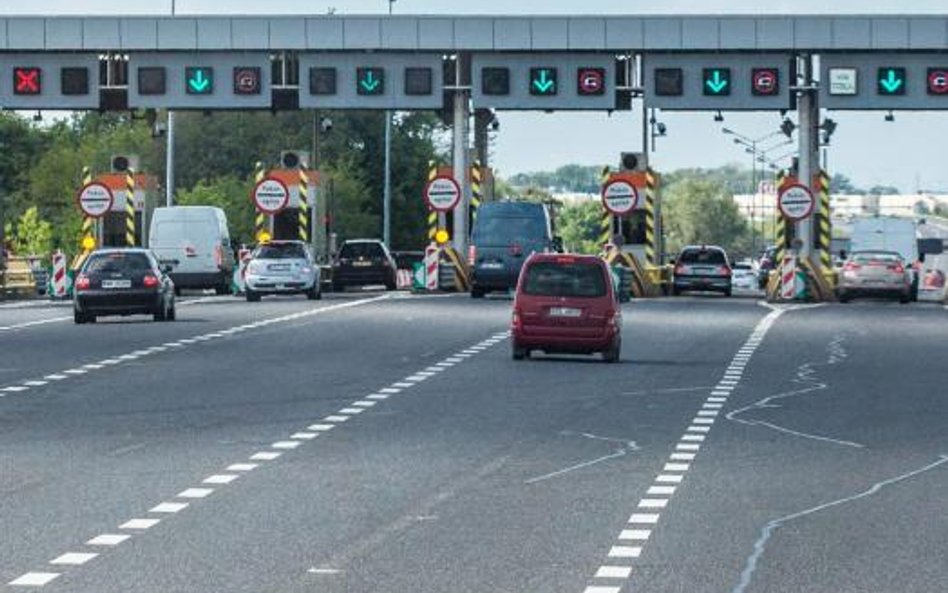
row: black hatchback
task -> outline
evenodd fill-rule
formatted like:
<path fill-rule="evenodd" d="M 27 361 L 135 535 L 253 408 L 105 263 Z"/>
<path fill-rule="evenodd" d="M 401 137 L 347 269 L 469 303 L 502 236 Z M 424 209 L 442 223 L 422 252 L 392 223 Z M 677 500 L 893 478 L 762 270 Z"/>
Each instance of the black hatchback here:
<path fill-rule="evenodd" d="M 370 239 L 348 240 L 342 246 L 332 264 L 332 287 L 335 292 L 343 291 L 350 286 L 359 286 L 382 285 L 388 290 L 395 290 L 397 286 L 397 270 L 395 261 L 391 254 L 382 241 Z"/>
<path fill-rule="evenodd" d="M 150 251 L 137 248 L 100 249 L 91 254 L 76 277 L 74 289 L 74 319 L 76 324 L 93 323 L 99 316 L 146 314 L 152 315 L 155 321 L 174 321 L 175 315 L 174 285 L 167 274 L 171 268 L 163 269 Z"/>

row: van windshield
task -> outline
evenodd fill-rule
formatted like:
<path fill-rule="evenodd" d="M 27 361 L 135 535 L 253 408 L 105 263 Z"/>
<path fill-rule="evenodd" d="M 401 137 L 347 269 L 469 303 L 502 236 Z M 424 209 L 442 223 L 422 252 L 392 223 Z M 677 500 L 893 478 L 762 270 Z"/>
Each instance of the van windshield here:
<path fill-rule="evenodd" d="M 606 295 L 606 285 L 601 266 L 587 263 L 563 264 L 551 262 L 539 262 L 530 265 L 526 273 L 524 288 L 525 293 L 532 296 L 575 297 L 585 297 L 589 298 L 602 297 Z"/>
<path fill-rule="evenodd" d="M 505 246 L 518 243 L 545 241 L 547 237 L 547 228 L 543 217 L 485 217 L 477 221 L 472 238 L 473 243 L 479 246 Z"/>

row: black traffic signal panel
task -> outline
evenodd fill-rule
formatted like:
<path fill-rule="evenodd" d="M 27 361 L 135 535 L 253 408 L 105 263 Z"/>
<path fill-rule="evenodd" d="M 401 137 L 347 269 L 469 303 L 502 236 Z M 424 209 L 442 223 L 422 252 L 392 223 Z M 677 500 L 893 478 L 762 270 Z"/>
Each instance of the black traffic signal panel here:
<path fill-rule="evenodd" d="M 555 96 L 558 92 L 558 72 L 556 68 L 552 67 L 536 67 L 530 69 L 530 77 L 529 82 L 530 94 L 536 96 Z"/>
<path fill-rule="evenodd" d="M 752 94 L 756 96 L 771 96 L 778 95 L 780 91 L 779 84 L 779 68 L 753 68 L 751 75 L 751 86 Z"/>
<path fill-rule="evenodd" d="M 385 91 L 385 69 L 376 67 L 361 67 L 357 69 L 357 78 L 356 82 L 357 90 L 357 94 L 365 96 L 374 96 L 383 95 Z"/>
<path fill-rule="evenodd" d="M 490 96 L 505 96 L 510 94 L 510 72 L 509 68 L 503 67 L 483 67 L 481 75 L 481 82 L 482 94 Z"/>
<path fill-rule="evenodd" d="M 142 67 L 138 69 L 138 93 L 141 95 L 164 95 L 166 92 L 166 69 L 163 67 Z"/>
<path fill-rule="evenodd" d="M 61 80 L 61 91 L 63 95 L 74 96 L 88 95 L 90 91 L 89 88 L 89 69 L 85 67 L 63 67 L 60 72 Z"/>
<path fill-rule="evenodd" d="M 235 95 L 257 95 L 261 94 L 261 68 L 257 67 L 235 67 L 233 70 L 233 91 Z"/>
<path fill-rule="evenodd" d="M 309 75 L 310 95 L 328 96 L 337 94 L 337 72 L 336 68 L 330 67 L 315 67 L 310 69 Z"/>
<path fill-rule="evenodd" d="M 654 71 L 654 92 L 656 96 L 682 96 L 684 92 L 683 79 L 683 70 L 680 68 L 656 68 Z"/>
<path fill-rule="evenodd" d="M 581 96 L 600 96 L 606 93 L 606 69 L 594 67 L 585 67 L 577 69 L 577 94 Z"/>
<path fill-rule="evenodd" d="M 431 68 L 417 67 L 409 67 L 405 69 L 405 84 L 404 91 L 407 96 L 427 96 L 433 94 L 433 73 Z"/>

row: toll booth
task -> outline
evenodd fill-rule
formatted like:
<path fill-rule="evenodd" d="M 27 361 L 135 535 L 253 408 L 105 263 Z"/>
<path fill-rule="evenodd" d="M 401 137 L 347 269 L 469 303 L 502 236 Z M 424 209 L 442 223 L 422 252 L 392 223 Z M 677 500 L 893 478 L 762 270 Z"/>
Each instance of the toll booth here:
<path fill-rule="evenodd" d="M 129 194 L 128 181 L 126 173 L 106 173 L 96 176 L 95 181 L 101 183 L 110 189 L 114 198 L 111 208 L 101 219 L 98 244 L 105 247 L 117 247 L 128 246 L 127 231 L 128 212 L 126 206 Z M 134 242 L 136 246 L 147 246 L 151 214 L 156 206 L 157 180 L 154 176 L 139 173 L 134 175 L 134 191 L 132 197 L 134 212 Z"/>
<path fill-rule="evenodd" d="M 313 243 L 314 232 L 319 233 L 323 226 L 313 223 L 322 220 L 319 187 L 319 172 L 309 169 L 281 169 L 272 169 L 267 173 L 268 177 L 277 179 L 284 183 L 289 191 L 289 201 L 288 206 L 272 217 L 271 229 L 273 238 L 277 240 L 301 240 L 305 239 L 308 243 Z M 308 207 L 306 217 L 301 219 L 300 213 L 302 178 L 303 174 L 307 180 Z"/>

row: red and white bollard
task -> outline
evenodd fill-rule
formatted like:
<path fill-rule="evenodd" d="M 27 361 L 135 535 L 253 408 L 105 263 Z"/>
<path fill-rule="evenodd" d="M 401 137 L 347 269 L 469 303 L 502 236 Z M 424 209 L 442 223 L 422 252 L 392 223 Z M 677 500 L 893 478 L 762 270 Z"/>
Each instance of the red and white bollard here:
<path fill-rule="evenodd" d="M 61 250 L 57 250 L 52 257 L 53 268 L 52 285 L 52 298 L 67 298 L 68 291 L 66 270 L 67 266 L 66 257 Z"/>
<path fill-rule="evenodd" d="M 781 299 L 788 300 L 793 300 L 796 296 L 797 292 L 796 288 L 796 271 L 797 265 L 796 256 L 786 255 L 783 260 L 780 271 L 781 283 Z"/>
<path fill-rule="evenodd" d="M 436 291 L 439 287 L 438 277 L 440 260 L 440 250 L 435 243 L 431 243 L 426 247 L 425 254 L 425 274 L 426 290 L 431 291 Z"/>

